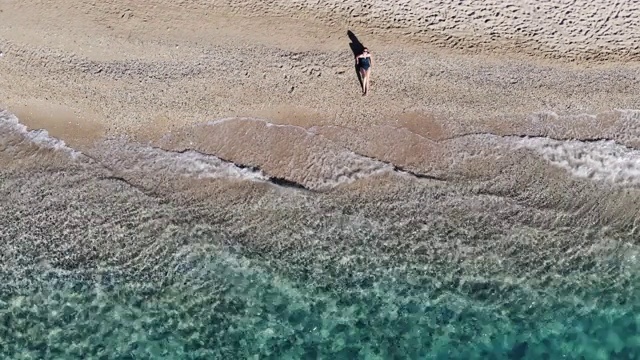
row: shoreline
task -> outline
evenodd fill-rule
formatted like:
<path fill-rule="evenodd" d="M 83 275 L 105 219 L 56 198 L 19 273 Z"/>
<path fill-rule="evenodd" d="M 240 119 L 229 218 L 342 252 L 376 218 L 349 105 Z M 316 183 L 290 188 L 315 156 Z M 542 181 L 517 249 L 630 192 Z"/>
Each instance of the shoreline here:
<path fill-rule="evenodd" d="M 244 1 L 236 7 L 221 6 L 203 12 L 194 3 L 183 9 L 160 2 L 157 7 L 134 6 L 124 9 L 117 3 L 92 7 L 86 2 L 73 11 L 63 5 L 56 9 L 28 3 L 21 8 L 6 4 L 0 17 L 8 25 L 0 30 L 0 75 L 0 104 L 21 116 L 28 127 L 41 127 L 65 141 L 87 142 L 82 137 L 127 136 L 133 139 L 156 140 L 166 134 L 219 118 L 238 117 L 267 118 L 270 122 L 303 126 L 338 126 L 366 132 L 370 126 L 402 127 L 444 138 L 479 132 L 516 135 L 596 138 L 620 131 L 640 140 L 640 132 L 626 124 L 595 124 L 581 120 L 580 114 L 605 114 L 618 109 L 640 109 L 635 91 L 640 85 L 640 63 L 611 61 L 601 62 L 552 60 L 507 50 L 490 54 L 425 44 L 408 35 L 391 42 L 395 30 L 380 34 L 375 20 L 365 34 L 366 23 L 343 29 L 352 22 L 318 16 L 311 20 L 246 17 L 246 10 L 258 5 Z M 372 94 L 361 97 L 346 33 L 350 29 L 373 51 L 377 65 L 372 76 Z M 46 32 L 57 15 L 64 14 L 67 21 L 57 32 Z M 75 127 L 60 127 L 60 117 L 71 117 Z M 558 118 L 530 120 L 541 113 L 556 113 Z M 41 24 L 30 21 L 38 15 L 43 17 Z M 575 123 L 562 122 L 571 118 Z"/>

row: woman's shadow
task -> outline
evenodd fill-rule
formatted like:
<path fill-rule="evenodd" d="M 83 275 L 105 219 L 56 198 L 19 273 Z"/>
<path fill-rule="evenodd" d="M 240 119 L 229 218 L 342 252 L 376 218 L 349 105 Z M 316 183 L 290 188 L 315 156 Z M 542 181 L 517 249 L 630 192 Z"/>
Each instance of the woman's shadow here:
<path fill-rule="evenodd" d="M 349 30 L 347 34 L 351 42 L 349 44 L 354 56 L 354 58 L 362 53 L 364 49 L 364 45 L 361 43 L 353 32 Z M 355 65 L 355 69 L 361 88 L 363 84 L 363 80 L 360 74 L 358 65 L 356 63 Z"/>

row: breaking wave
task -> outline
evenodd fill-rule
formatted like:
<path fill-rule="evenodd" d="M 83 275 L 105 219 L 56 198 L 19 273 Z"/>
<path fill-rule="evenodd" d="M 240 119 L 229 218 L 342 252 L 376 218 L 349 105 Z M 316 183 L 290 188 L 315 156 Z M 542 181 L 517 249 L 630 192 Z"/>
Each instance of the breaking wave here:
<path fill-rule="evenodd" d="M 520 141 L 519 146 L 534 150 L 550 163 L 567 171 L 573 176 L 625 186 L 636 186 L 640 184 L 640 151 L 619 144 L 612 140 L 591 141 L 587 142 L 579 141 L 562 141 L 545 138 L 528 138 Z"/>
<path fill-rule="evenodd" d="M 29 130 L 25 125 L 20 123 L 17 117 L 5 110 L 0 110 L 0 144 L 4 149 L 10 146 L 16 146 L 21 142 L 35 145 L 41 148 L 64 152 L 68 154 L 74 159 L 78 157 L 81 153 L 67 146 L 64 141 L 50 136 L 47 131 L 43 129 Z"/>

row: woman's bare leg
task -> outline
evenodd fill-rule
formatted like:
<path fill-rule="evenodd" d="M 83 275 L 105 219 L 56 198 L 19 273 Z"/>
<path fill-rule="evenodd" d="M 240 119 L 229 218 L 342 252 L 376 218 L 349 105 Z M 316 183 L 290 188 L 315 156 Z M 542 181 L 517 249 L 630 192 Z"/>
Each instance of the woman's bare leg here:
<path fill-rule="evenodd" d="M 366 92 L 366 82 L 367 70 L 361 69 L 360 72 L 361 79 L 362 85 L 362 91 L 364 95 Z"/>
<path fill-rule="evenodd" d="M 364 75 L 363 80 L 363 93 L 366 94 L 368 93 L 369 89 L 369 84 L 370 72 L 367 70 Z"/>

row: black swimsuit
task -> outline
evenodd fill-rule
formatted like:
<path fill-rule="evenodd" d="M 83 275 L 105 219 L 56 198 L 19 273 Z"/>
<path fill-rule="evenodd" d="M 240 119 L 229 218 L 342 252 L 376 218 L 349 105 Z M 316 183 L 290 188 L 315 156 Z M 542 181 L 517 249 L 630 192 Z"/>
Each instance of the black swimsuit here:
<path fill-rule="evenodd" d="M 362 57 L 358 58 L 358 66 L 359 64 L 360 69 L 367 70 L 370 68 L 370 57 Z"/>

